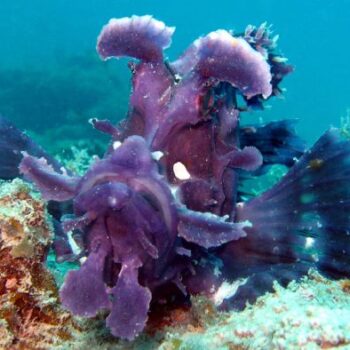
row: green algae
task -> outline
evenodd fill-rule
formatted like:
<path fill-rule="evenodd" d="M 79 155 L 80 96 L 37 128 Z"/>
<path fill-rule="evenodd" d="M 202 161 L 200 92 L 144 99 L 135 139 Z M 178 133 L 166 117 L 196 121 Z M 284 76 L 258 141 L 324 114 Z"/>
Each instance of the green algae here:
<path fill-rule="evenodd" d="M 68 272 L 72 270 L 76 270 L 80 268 L 80 264 L 77 262 L 62 262 L 58 263 L 56 260 L 56 256 L 52 249 L 49 253 L 46 262 L 46 266 L 48 269 L 52 274 L 55 280 L 58 287 L 61 287 Z"/>
<path fill-rule="evenodd" d="M 248 199 L 251 197 L 255 197 L 261 194 L 272 187 L 275 184 L 285 175 L 288 169 L 285 165 L 272 165 L 269 169 L 267 173 L 263 175 L 255 177 L 253 176 L 243 181 L 239 189 L 243 193 L 244 199 Z"/>

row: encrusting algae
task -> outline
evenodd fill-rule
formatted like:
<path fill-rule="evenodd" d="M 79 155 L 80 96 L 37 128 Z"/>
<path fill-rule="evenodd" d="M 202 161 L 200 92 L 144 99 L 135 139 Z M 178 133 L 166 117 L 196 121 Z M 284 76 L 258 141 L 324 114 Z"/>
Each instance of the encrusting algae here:
<path fill-rule="evenodd" d="M 69 328 L 74 327 L 70 314 L 60 308 L 58 300 L 58 291 L 54 280 L 51 274 L 44 266 L 49 245 L 53 237 L 53 233 L 44 202 L 40 199 L 39 195 L 32 192 L 29 185 L 17 179 L 10 182 L 1 182 L 0 187 L 0 349 L 48 349 L 58 341 L 66 340 L 71 337 Z"/>
<path fill-rule="evenodd" d="M 223 315 L 209 326 L 202 333 L 190 332 L 168 334 L 167 338 L 158 349 L 165 350 L 182 350 L 215 349 L 225 350 L 248 349 L 261 350 L 272 349 L 285 350 L 294 349 L 305 350 L 328 349 L 350 349 L 350 309 L 349 280 L 331 281 L 323 277 L 314 270 L 307 275 L 299 283 L 292 281 L 286 289 L 282 287 L 276 282 L 274 286 L 274 293 L 268 293 L 257 300 L 256 304 L 248 306 L 244 311 L 227 313 Z"/>
<path fill-rule="evenodd" d="M 46 206 L 40 199 L 39 195 L 32 192 L 29 185 L 17 179 L 11 182 L 2 182 L 0 189 L 0 216 L 1 238 L 2 249 L 7 248 L 11 248 L 11 255 L 15 258 L 19 257 L 26 258 L 34 258 L 42 253 L 52 241 L 53 236 L 53 232 L 50 221 L 47 220 Z"/>

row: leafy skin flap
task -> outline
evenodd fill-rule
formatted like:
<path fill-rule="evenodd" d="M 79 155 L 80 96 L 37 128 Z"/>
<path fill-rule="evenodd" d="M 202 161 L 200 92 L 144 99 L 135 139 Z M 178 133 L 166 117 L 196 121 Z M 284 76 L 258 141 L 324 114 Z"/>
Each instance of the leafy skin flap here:
<path fill-rule="evenodd" d="M 195 71 L 204 78 L 228 82 L 240 90 L 245 97 L 250 98 L 257 95 L 261 95 L 267 99 L 272 93 L 272 87 L 271 82 L 273 78 L 270 70 L 270 66 L 266 59 L 260 52 L 256 50 L 244 39 L 240 37 L 235 37 L 229 32 L 225 30 L 218 30 L 208 34 L 204 37 L 197 39 L 178 60 L 172 63 L 172 67 L 181 74 L 188 75 L 191 71 Z"/>
<path fill-rule="evenodd" d="M 103 280 L 103 273 L 106 256 L 109 254 L 108 241 L 99 242 L 93 251 L 89 255 L 87 259 L 79 270 L 69 272 L 64 284 L 60 291 L 60 295 L 62 303 L 65 307 L 77 315 L 87 317 L 93 317 L 102 309 L 110 309 L 111 305 L 104 281 Z M 95 232 L 101 233 L 101 225 L 95 224 L 94 228 Z"/>
<path fill-rule="evenodd" d="M 106 59 L 112 57 L 123 57 L 127 56 L 139 59 L 145 61 L 161 61 L 163 58 L 162 50 L 171 45 L 171 37 L 176 28 L 168 27 L 162 22 L 153 18 L 148 15 L 144 16 L 138 16 L 126 17 L 118 19 L 111 19 L 107 25 L 103 29 L 98 39 L 97 46 L 98 53 L 100 54 L 101 58 Z"/>
<path fill-rule="evenodd" d="M 110 314 L 106 320 L 106 324 L 110 328 L 113 335 L 128 340 L 132 340 L 142 331 L 145 326 L 148 316 L 147 317 L 151 299 L 151 293 L 149 289 L 140 285 L 138 282 L 138 273 L 137 264 L 133 261 L 124 263 L 121 269 L 116 286 L 112 290 L 113 299 L 114 299 L 112 308 Z"/>
<path fill-rule="evenodd" d="M 236 240 L 247 235 L 243 229 L 250 226 L 248 222 L 235 223 L 227 221 L 222 217 L 209 213 L 205 213 L 197 212 L 186 209 L 182 209 L 180 212 L 180 219 L 178 227 L 178 232 L 179 236 L 184 238 L 186 241 L 191 242 L 208 249 L 209 248 L 218 247 L 231 241 Z"/>
<path fill-rule="evenodd" d="M 24 156 L 19 166 L 20 173 L 21 173 L 29 180 L 33 181 L 42 193 L 43 198 L 47 200 L 64 201 L 73 198 L 75 192 L 79 181 L 79 177 L 70 176 L 67 174 L 57 172 L 48 162 L 45 158 L 38 158 L 31 156 L 24 152 Z"/>
<path fill-rule="evenodd" d="M 261 94 L 265 98 L 269 97 L 272 92 L 270 67 L 263 56 L 259 52 L 255 50 L 242 38 L 235 38 L 228 32 L 224 30 L 218 30 L 197 41 L 199 61 L 196 66 L 201 75 L 209 77 L 215 78 L 221 81 L 227 81 L 240 90 L 248 98 Z"/>

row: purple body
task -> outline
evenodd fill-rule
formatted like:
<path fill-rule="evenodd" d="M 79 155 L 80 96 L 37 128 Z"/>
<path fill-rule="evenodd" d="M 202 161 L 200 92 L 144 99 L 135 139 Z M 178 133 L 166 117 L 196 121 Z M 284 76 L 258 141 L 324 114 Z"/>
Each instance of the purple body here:
<path fill-rule="evenodd" d="M 73 201 L 74 217 L 61 219 L 65 232 L 74 231 L 83 246 L 81 255 L 87 258 L 79 270 L 70 272 L 61 291 L 62 304 L 76 314 L 91 317 L 104 308 L 110 311 L 106 321 L 113 335 L 131 340 L 144 329 L 150 308 L 159 301 L 151 296 L 171 299 L 167 294 L 171 285 L 185 298 L 194 293 L 214 294 L 224 280 L 233 280 L 239 277 L 248 277 L 252 280 L 239 288 L 236 298 L 227 299 L 222 307 L 243 307 L 246 301 L 253 301 L 259 293 L 270 288 L 274 279 L 288 281 L 304 273 L 313 262 L 309 253 L 298 253 L 306 238 L 298 233 L 304 219 L 294 213 L 316 204 L 314 197 L 302 204 L 298 199 L 307 186 L 322 180 L 317 169 L 308 168 L 307 160 L 300 161 L 288 181 L 264 194 L 263 198 L 243 204 L 238 185 L 250 173 L 263 173 L 269 165 L 278 163 L 291 166 L 304 151 L 302 143 L 294 133 L 291 120 L 240 128 L 240 114 L 244 109 L 261 108 L 264 100 L 280 93 L 278 85 L 285 75 L 292 70 L 274 51 L 275 43 L 266 27 L 248 27 L 244 34 L 234 37 L 227 31 L 219 30 L 195 41 L 176 62 L 164 62 L 163 49 L 170 45 L 173 29 L 149 16 L 133 17 L 109 21 L 99 36 L 97 47 L 102 58 L 130 56 L 140 61 L 131 64 L 133 85 L 128 118 L 115 127 L 107 121 L 92 120 L 96 128 L 111 135 L 111 144 L 104 158 L 95 162 L 82 178 L 68 175 L 51 166 L 44 160 L 25 154 L 19 170 L 38 187 L 45 199 L 53 201 Z M 329 183 L 330 194 L 319 214 L 325 214 L 327 205 L 339 203 L 339 192 Z M 331 152 L 349 148 L 347 141 L 341 144 L 333 131 L 323 137 L 332 138 L 339 144 Z M 323 177 L 327 177 L 333 170 L 320 162 Z M 328 152 L 323 147 L 323 153 L 315 146 L 321 160 Z M 244 102 L 244 106 L 238 106 L 238 95 Z M 293 221 L 284 228 L 286 218 Z"/>

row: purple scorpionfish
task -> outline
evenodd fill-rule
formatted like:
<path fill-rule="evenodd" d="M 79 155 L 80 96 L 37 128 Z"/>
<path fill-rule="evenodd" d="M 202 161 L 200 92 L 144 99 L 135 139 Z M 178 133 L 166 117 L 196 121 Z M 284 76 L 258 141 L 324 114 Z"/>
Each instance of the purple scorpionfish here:
<path fill-rule="evenodd" d="M 175 29 L 149 16 L 134 16 L 130 18 L 113 19 L 104 27 L 98 39 L 97 50 L 102 59 L 131 57 L 132 87 L 128 117 L 116 126 L 106 120 L 90 120 L 95 128 L 110 135 L 111 143 L 103 159 L 97 159 L 82 177 L 69 173 L 26 136 L 4 119 L 0 118 L 0 177 L 8 179 L 21 175 L 33 182 L 46 200 L 56 218 L 56 238 L 54 244 L 58 259 L 81 259 L 81 269 L 69 272 L 60 293 L 63 305 L 76 315 L 93 317 L 101 310 L 108 310 L 106 324 L 114 336 L 132 341 L 145 328 L 149 314 L 159 303 L 189 302 L 191 295 L 202 294 L 212 299 L 221 310 L 240 309 L 266 291 L 271 291 L 273 282 L 277 281 L 283 285 L 304 275 L 312 266 L 333 279 L 349 275 L 350 185 L 350 143 L 334 128 L 327 131 L 311 149 L 306 151 L 304 144 L 294 132 L 294 120 L 240 126 L 240 117 L 246 110 L 263 109 L 264 101 L 281 93 L 279 84 L 292 69 L 275 50 L 276 42 L 267 26 L 248 27 L 244 33 L 234 36 L 226 30 L 218 30 L 196 40 L 177 61 L 169 62 L 163 52 L 170 44 Z M 247 200 L 238 187 L 248 178 L 264 174 L 272 164 L 282 164 L 291 169 L 280 182 L 261 195 Z M 223 296 L 223 286 L 232 283 L 232 292 Z M 79 243 L 80 251 L 73 250 L 69 244 L 72 239 Z"/>

